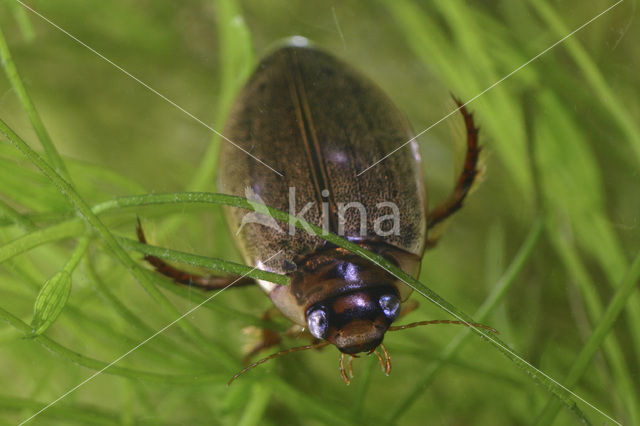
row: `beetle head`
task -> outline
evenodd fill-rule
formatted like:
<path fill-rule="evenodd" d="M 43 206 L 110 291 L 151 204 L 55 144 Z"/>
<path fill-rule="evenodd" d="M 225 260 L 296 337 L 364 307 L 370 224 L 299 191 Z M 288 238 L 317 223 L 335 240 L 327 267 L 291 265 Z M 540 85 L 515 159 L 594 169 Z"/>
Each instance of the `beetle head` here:
<path fill-rule="evenodd" d="M 391 324 L 398 316 L 400 312 L 400 299 L 396 290 L 393 286 L 382 286 L 378 287 L 369 287 L 337 295 L 321 302 L 315 304 L 307 310 L 306 317 L 309 330 L 316 338 L 323 339 L 333 344 L 342 352 L 348 354 L 372 351 L 381 344 L 385 333 Z"/>

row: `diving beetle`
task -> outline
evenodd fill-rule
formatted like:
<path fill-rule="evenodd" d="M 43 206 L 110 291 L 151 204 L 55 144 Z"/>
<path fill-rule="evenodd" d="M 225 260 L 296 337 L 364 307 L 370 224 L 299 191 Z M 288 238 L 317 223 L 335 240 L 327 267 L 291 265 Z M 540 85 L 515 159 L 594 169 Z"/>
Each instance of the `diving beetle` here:
<path fill-rule="evenodd" d="M 218 187 L 220 192 L 240 196 L 253 194 L 264 204 L 285 211 L 304 211 L 304 219 L 382 256 L 417 279 L 424 250 L 434 245 L 438 238 L 429 233 L 460 207 L 478 175 L 478 130 L 464 105 L 457 101 L 467 131 L 467 152 L 463 170 L 451 195 L 440 205 L 429 211 L 417 144 L 404 116 L 379 87 L 346 64 L 325 52 L 301 42 L 299 37 L 264 58 L 237 97 L 224 132 L 241 150 L 231 144 L 222 144 L 219 158 Z M 349 384 L 344 357 L 349 355 L 349 371 L 351 376 L 351 360 L 358 352 L 375 353 L 387 375 L 391 367 L 389 354 L 382 342 L 387 331 L 438 322 L 461 323 L 457 321 L 425 321 L 402 326 L 391 325 L 407 307 L 412 289 L 373 263 L 307 232 L 285 232 L 280 228 L 246 220 L 247 211 L 228 207 L 225 214 L 231 230 L 238 230 L 237 245 L 248 264 L 264 270 L 290 276 L 290 285 L 284 286 L 261 280 L 257 282 L 280 312 L 300 327 L 308 329 L 316 343 L 279 352 L 248 367 L 239 374 L 267 360 L 286 353 L 333 344 L 340 352 L 341 377 Z M 162 273 L 178 282 L 211 290 L 223 288 L 236 280 L 233 286 L 254 284 L 253 279 L 233 277 L 205 277 L 183 272 L 153 256 L 145 256 L 146 260 Z M 363 206 L 365 213 L 374 212 L 382 205 L 391 208 L 397 214 L 384 230 L 379 219 L 344 206 Z M 358 173 L 409 140 L 410 144 L 363 174 Z M 280 176 L 241 151 L 246 151 L 280 172 Z M 279 341 L 271 335 L 255 352 Z M 138 227 L 139 240 L 146 242 L 142 230 Z"/>

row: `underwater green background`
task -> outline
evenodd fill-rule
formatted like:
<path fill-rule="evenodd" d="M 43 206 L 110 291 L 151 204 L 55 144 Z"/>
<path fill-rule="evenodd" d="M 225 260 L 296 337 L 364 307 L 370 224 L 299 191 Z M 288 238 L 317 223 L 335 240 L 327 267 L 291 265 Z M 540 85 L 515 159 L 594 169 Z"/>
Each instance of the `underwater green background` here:
<path fill-rule="evenodd" d="M 454 110 L 453 94 L 466 102 L 517 70 L 468 105 L 481 129 L 483 178 L 449 226 L 439 244 L 424 256 L 420 281 L 464 313 L 501 331 L 499 338 L 524 359 L 596 407 L 574 397 L 575 409 L 559 402 L 539 373 L 521 368 L 492 345 L 459 326 L 436 325 L 387 334 L 386 340 L 394 370 L 386 378 L 373 356 L 354 360 L 355 377 L 348 387 L 340 380 L 336 348 L 289 355 L 261 366 L 227 386 L 248 348 L 257 342 L 260 327 L 286 330 L 286 320 L 264 321 L 260 317 L 272 304 L 257 287 L 226 290 L 30 420 L 34 424 L 437 424 L 452 425 L 571 424 L 608 422 L 600 410 L 622 424 L 640 424 L 640 294 L 634 288 L 640 276 L 640 52 L 637 1 L 462 0 L 309 2 L 289 0 L 112 1 L 36 0 L 28 5 L 211 127 L 222 130 L 229 105 L 258 60 L 286 37 L 300 35 L 351 64 L 379 84 L 405 113 L 417 134 Z M 218 138 L 208 129 L 13 0 L 0 3 L 2 74 L 0 78 L 0 401 L 0 424 L 19 424 L 212 295 L 173 284 L 148 270 L 134 241 L 136 217 L 140 217 L 152 245 L 241 263 L 218 204 L 174 202 L 151 206 L 133 195 L 199 191 L 214 192 Z M 462 165 L 465 144 L 461 118 L 456 113 L 418 138 L 431 205 L 447 196 Z M 398 322 L 453 318 L 416 293 L 420 308 Z M 526 63 L 613 5 L 607 12 L 530 63 Z M 285 339 L 282 349 L 307 342 Z M 41 155 L 45 162 L 20 144 L 20 139 Z M 209 261 L 210 265 L 230 269 L 233 265 Z"/>

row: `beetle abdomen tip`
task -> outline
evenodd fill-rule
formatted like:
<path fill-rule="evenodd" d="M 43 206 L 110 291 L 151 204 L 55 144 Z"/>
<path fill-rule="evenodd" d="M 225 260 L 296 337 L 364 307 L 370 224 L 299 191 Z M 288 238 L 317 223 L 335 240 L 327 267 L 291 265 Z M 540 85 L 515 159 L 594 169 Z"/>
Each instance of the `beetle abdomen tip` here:
<path fill-rule="evenodd" d="M 284 44 L 286 45 L 298 47 L 310 47 L 311 45 L 310 41 L 306 37 L 298 35 L 294 35 L 286 39 Z"/>

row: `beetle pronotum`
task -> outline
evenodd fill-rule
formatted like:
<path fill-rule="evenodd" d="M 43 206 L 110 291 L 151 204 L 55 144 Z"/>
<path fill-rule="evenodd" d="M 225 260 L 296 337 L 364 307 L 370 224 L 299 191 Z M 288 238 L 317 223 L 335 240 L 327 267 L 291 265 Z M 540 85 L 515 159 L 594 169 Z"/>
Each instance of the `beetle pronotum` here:
<path fill-rule="evenodd" d="M 459 209 L 478 175 L 478 132 L 469 113 L 458 101 L 467 131 L 467 149 L 464 167 L 453 192 L 442 204 L 429 211 L 421 168 L 421 160 L 415 140 L 360 177 L 357 173 L 413 137 L 408 124 L 402 114 L 378 87 L 348 66 L 323 51 L 306 46 L 286 45 L 264 58 L 237 98 L 224 134 L 242 148 L 281 172 L 281 177 L 228 143 L 221 146 L 218 185 L 221 192 L 236 195 L 252 194 L 269 206 L 291 212 L 291 201 L 304 205 L 305 220 L 346 238 L 384 257 L 413 276 L 418 277 L 423 252 L 438 240 L 428 233 Z M 278 352 L 251 365 L 234 377 L 257 365 L 283 354 L 333 344 L 341 351 L 340 368 L 342 379 L 349 384 L 352 357 L 362 352 L 376 355 L 387 375 L 391 367 L 389 353 L 382 342 L 386 332 L 433 323 L 462 323 L 457 321 L 425 321 L 402 326 L 391 326 L 407 305 L 410 288 L 377 266 L 312 234 L 284 232 L 275 225 L 267 226 L 259 221 L 247 221 L 244 211 L 229 208 L 226 212 L 230 228 L 239 229 L 237 243 L 247 263 L 265 270 L 290 276 L 290 285 L 282 286 L 266 281 L 257 281 L 279 311 L 300 327 L 307 328 L 317 343 Z M 180 282 L 208 289 L 221 289 L 235 278 L 205 277 L 184 273 L 153 256 L 146 256 L 147 260 L 160 272 Z M 366 214 L 380 209 L 381 204 L 396 214 L 373 218 Z M 253 284 L 253 279 L 243 278 L 234 286 Z M 361 205 L 360 216 L 348 208 Z M 280 250 L 281 254 L 266 263 L 261 260 L 275 255 Z M 138 228 L 139 240 L 145 241 L 142 229 Z M 279 341 L 272 338 L 261 349 Z M 384 220 L 393 223 L 382 230 Z"/>

